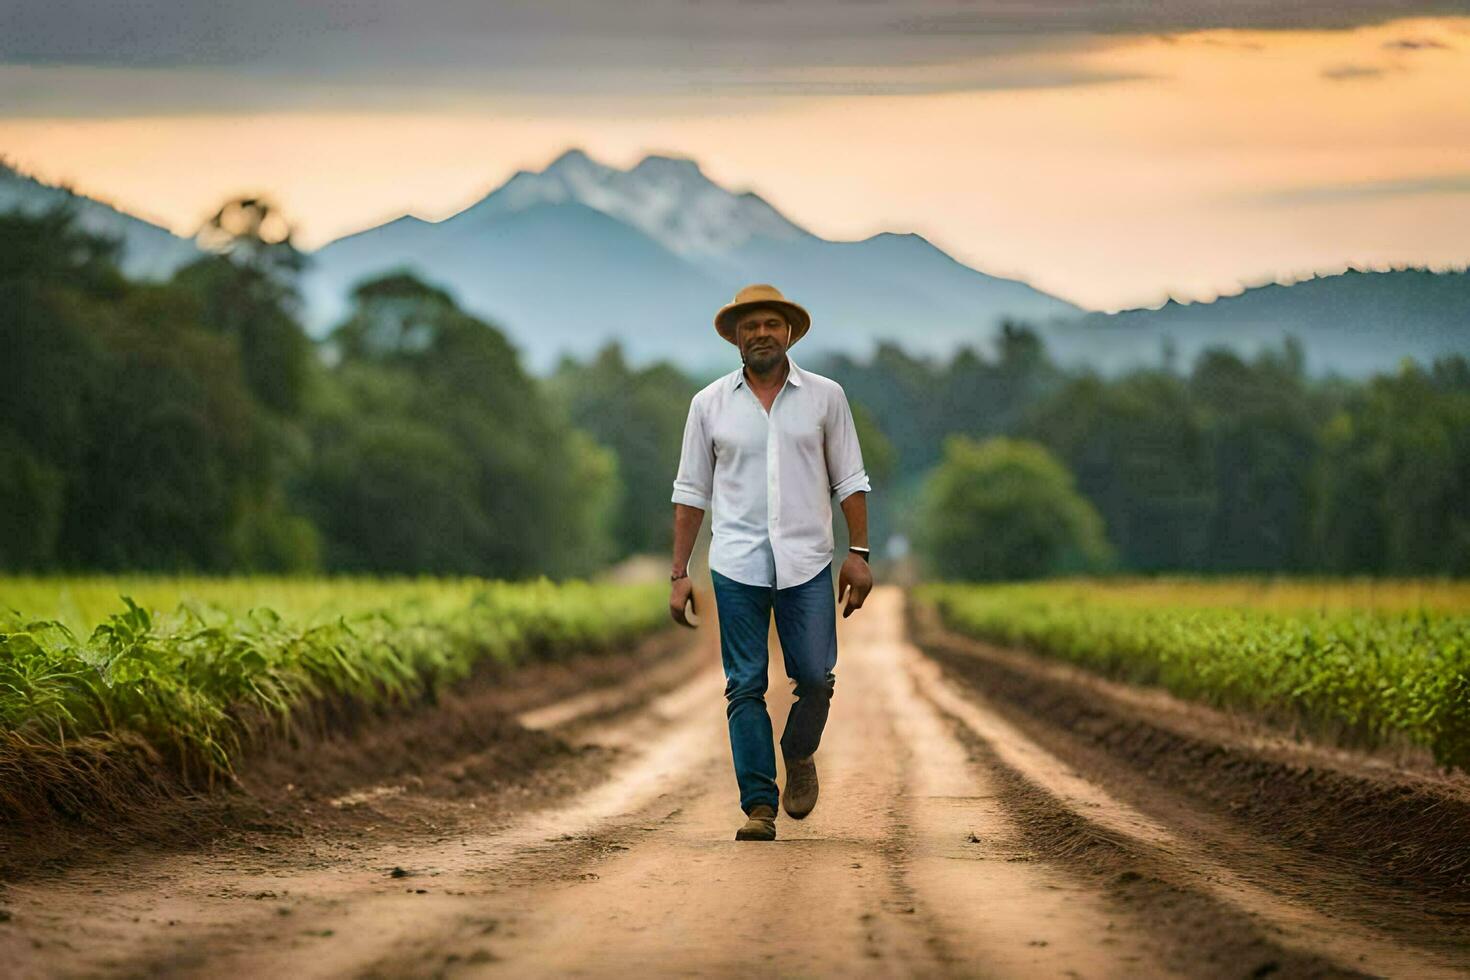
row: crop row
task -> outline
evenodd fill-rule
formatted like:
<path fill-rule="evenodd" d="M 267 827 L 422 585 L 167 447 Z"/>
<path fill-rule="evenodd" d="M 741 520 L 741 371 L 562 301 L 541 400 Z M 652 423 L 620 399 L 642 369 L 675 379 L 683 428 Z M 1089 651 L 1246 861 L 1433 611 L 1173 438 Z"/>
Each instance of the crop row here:
<path fill-rule="evenodd" d="M 987 586 L 948 583 L 920 586 L 916 598 L 934 604 L 947 627 L 986 640 L 1025 647 L 1123 680 L 1161 686 L 1175 694 L 1222 707 L 1240 709 L 1365 746 L 1410 742 L 1429 749 L 1439 763 L 1470 769 L 1470 602 L 1463 585 L 1310 583 L 1273 587 L 1259 583 L 1197 583 L 1175 581 L 1135 583 L 1066 582 Z"/>
<path fill-rule="evenodd" d="M 315 701 L 344 699 L 372 704 L 420 700 L 463 678 L 485 660 L 504 664 L 619 648 L 667 622 L 662 593 L 654 586 L 548 582 L 510 583 L 480 580 L 322 581 L 256 580 L 137 581 L 155 599 L 170 596 L 173 608 L 162 612 L 127 595 L 87 633 L 102 580 L 0 579 L 0 732 L 10 745 L 60 746 L 86 736 L 140 736 L 179 767 L 186 778 L 208 779 L 230 771 L 250 719 L 288 726 L 294 712 Z M 284 599 L 285 612 L 258 603 L 265 594 Z"/>
<path fill-rule="evenodd" d="M 0 576 L 0 610 L 17 610 L 34 619 L 56 619 L 77 633 L 87 633 L 123 608 L 122 595 L 151 610 L 173 610 L 182 604 L 204 611 L 241 615 L 265 606 L 284 618 L 310 626 L 345 615 L 414 606 L 425 616 L 448 616 L 486 588 L 524 592 L 528 586 L 493 582 L 477 577 L 394 576 L 295 576 L 251 575 L 210 577 L 160 574 L 127 574 L 121 575 L 37 576 Z M 544 586 L 527 594 L 540 596 L 557 589 Z"/>

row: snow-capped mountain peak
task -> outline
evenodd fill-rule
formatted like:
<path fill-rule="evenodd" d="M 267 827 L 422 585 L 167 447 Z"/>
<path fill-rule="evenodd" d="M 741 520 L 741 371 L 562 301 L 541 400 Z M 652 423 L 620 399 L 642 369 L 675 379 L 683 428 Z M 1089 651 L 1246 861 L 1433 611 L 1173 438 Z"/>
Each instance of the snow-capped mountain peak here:
<path fill-rule="evenodd" d="M 723 260 L 754 239 L 786 241 L 810 236 L 753 192 L 731 193 L 706 177 L 695 160 L 651 154 L 627 171 L 601 163 L 576 148 L 567 150 L 539 172 L 520 171 L 492 193 L 454 219 L 473 214 L 476 219 L 492 219 L 545 203 L 578 202 L 636 227 L 678 255 L 697 260 Z"/>
<path fill-rule="evenodd" d="M 643 176 L 647 180 L 669 183 L 692 183 L 697 182 L 710 183 L 697 162 L 689 158 L 651 154 L 646 156 L 632 168 L 631 173 Z"/>

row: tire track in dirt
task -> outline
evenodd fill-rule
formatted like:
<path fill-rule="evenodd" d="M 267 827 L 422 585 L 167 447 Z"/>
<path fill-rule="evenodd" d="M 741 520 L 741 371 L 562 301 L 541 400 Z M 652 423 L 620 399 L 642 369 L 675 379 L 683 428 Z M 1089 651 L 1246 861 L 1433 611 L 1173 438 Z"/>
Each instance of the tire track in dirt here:
<path fill-rule="evenodd" d="M 560 806 L 528 816 L 494 833 L 472 835 L 427 847 L 409 847 L 394 858 L 394 866 L 410 871 L 408 878 L 385 878 L 383 873 L 357 876 L 308 915 L 298 914 L 291 930 L 266 929 L 226 956 L 211 955 L 196 962 L 167 964 L 172 968 L 237 975 L 310 977 L 355 975 L 404 948 L 424 948 L 424 938 L 438 936 L 446 922 L 461 921 L 466 907 L 474 907 L 472 924 L 482 929 L 486 915 L 479 899 L 495 892 L 517 892 L 533 881 L 572 874 L 606 848 L 627 847 L 618 840 L 632 828 L 661 820 L 679 809 L 690 780 L 712 765 L 714 752 L 695 735 L 706 726 L 703 710 L 722 690 L 723 678 L 708 669 L 675 691 L 653 701 L 635 720 L 589 734 L 592 742 L 639 746 L 608 780 Z M 319 883 L 309 880 L 297 887 L 315 894 Z"/>
<path fill-rule="evenodd" d="M 684 807 L 649 831 L 602 855 L 582 875 L 523 886 L 477 900 L 456 928 L 373 964 L 375 975 L 416 975 L 433 972 L 515 976 L 762 973 L 891 975 L 1094 976 L 1179 975 L 1164 965 L 1148 932 L 1062 870 L 1045 865 L 1027 853 L 997 797 L 933 707 L 919 697 L 902 666 L 900 595 L 880 590 L 858 617 L 841 624 L 838 692 L 819 759 L 823 788 L 819 808 L 802 823 L 778 817 L 778 840 L 770 845 L 732 841 L 739 818 L 720 701 L 701 736 L 722 749 L 721 764 L 703 770 Z M 775 727 L 783 725 L 786 696 L 778 683 L 771 708 Z"/>
<path fill-rule="evenodd" d="M 900 616 L 894 606 L 902 597 L 882 591 L 866 603 L 879 618 L 862 652 L 887 696 L 912 782 L 906 807 L 916 840 L 903 870 L 910 886 L 923 903 L 935 934 L 943 937 L 950 968 L 963 975 L 1037 976 L 1164 976 L 1172 973 L 1149 934 L 1067 873 L 1038 861 L 983 767 L 976 766 L 905 667 L 912 652 L 902 636 Z"/>
<path fill-rule="evenodd" d="M 1437 928 L 1424 913 L 1427 905 L 1438 919 L 1470 922 L 1470 790 L 1470 775 L 1439 769 L 1424 750 L 1397 746 L 1368 752 L 1320 742 L 1256 717 L 1171 696 L 1156 688 L 1128 685 L 1051 658 L 997 646 L 944 630 L 934 609 L 910 598 L 907 609 L 915 643 L 966 691 L 980 692 L 985 702 L 1033 740 L 1073 767 L 1103 781 L 1109 791 L 1179 832 L 1210 842 L 1228 864 L 1249 853 L 1276 890 L 1285 889 L 1312 903 L 1335 891 L 1344 897 L 1329 907 L 1335 916 L 1369 912 L 1369 923 L 1406 941 L 1435 949 Z"/>
<path fill-rule="evenodd" d="M 553 881 L 499 897 L 488 905 L 488 915 L 506 925 L 489 949 L 495 958 L 473 972 L 520 976 L 594 975 L 794 973 L 800 975 L 941 973 L 943 968 L 893 858 L 905 843 L 899 758 L 881 746 L 891 742 L 891 718 L 864 685 L 861 670 L 839 668 L 839 689 L 821 754 L 823 800 L 812 817 L 802 823 L 780 816 L 776 843 L 735 842 L 733 832 L 742 820 L 728 746 L 723 697 L 711 698 L 699 738 L 716 749 L 720 761 L 703 770 L 685 805 L 621 852 L 609 854 L 580 879 Z M 488 947 L 461 935 L 444 939 L 444 965 L 468 964 Z M 788 695 L 777 654 L 773 659 L 772 717 L 777 730 L 783 725 Z M 427 965 L 414 951 L 377 965 L 374 973 L 418 973 Z"/>
<path fill-rule="evenodd" d="M 584 718 L 614 711 L 620 697 L 640 702 L 647 697 L 645 677 L 617 689 L 581 694 L 521 714 L 540 728 L 555 724 L 579 729 L 579 740 L 621 749 L 623 758 L 614 777 L 557 806 L 510 823 L 433 842 L 382 840 L 365 846 L 339 842 L 339 848 L 299 846 L 300 857 L 284 863 L 264 855 L 273 848 L 258 844 L 258 861 L 224 848 L 222 853 L 145 855 L 126 858 L 125 877 L 114 867 L 80 867 L 52 880 L 21 883 L 8 889 L 9 904 L 40 913 L 27 915 L 43 927 L 30 944 L 0 945 L 9 962 L 5 976 L 214 973 L 219 963 L 262 957 L 262 967 L 290 959 L 316 960 L 316 948 L 336 939 L 354 939 L 365 952 L 393 930 L 339 930 L 338 922 L 377 913 L 376 897 L 407 901 L 414 908 L 390 921 L 393 927 L 412 922 L 449 891 L 478 886 L 455 877 L 477 878 L 548 838 L 583 833 L 589 824 L 676 790 L 693 759 L 682 736 L 694 709 L 719 696 L 724 680 L 707 666 L 669 693 L 648 700 L 634 716 L 585 729 Z M 369 802 L 396 795 L 403 787 L 376 786 L 351 794 Z M 68 926 L 81 920 L 90 924 L 84 942 Z M 688 676 L 687 668 L 665 668 L 670 677 Z"/>
<path fill-rule="evenodd" d="M 1051 797 L 1063 809 L 1166 865 L 1188 887 L 1207 894 L 1257 920 L 1284 945 L 1341 965 L 1342 969 L 1365 971 L 1384 976 L 1465 977 L 1466 965 L 1403 944 L 1354 922 L 1347 923 L 1266 890 L 1215 858 L 1206 849 L 1118 799 L 1025 736 L 1021 731 L 983 704 L 973 692 L 960 693 L 938 665 L 910 647 L 905 668 L 936 707 L 980 738 L 1006 768 Z"/>

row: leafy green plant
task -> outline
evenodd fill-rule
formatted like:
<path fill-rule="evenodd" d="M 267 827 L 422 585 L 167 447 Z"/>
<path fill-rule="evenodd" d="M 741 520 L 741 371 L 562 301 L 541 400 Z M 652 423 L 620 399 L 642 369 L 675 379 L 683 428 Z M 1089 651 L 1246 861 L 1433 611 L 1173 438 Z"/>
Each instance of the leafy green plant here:
<path fill-rule="evenodd" d="M 917 597 L 936 606 L 947 627 L 983 639 L 1026 647 L 1124 680 L 1161 686 L 1180 696 L 1293 721 L 1367 745 L 1406 740 L 1429 749 L 1441 764 L 1470 768 L 1470 589 L 1457 585 L 1425 583 L 1310 583 L 1287 587 L 1245 582 L 1067 582 L 988 586 L 947 583 L 920 586 Z"/>
<path fill-rule="evenodd" d="M 172 612 L 160 613 L 124 594 L 122 610 L 110 613 L 85 639 L 60 619 L 27 618 L 13 608 L 0 612 L 0 731 L 28 743 L 64 747 L 68 739 L 134 733 L 172 760 L 188 780 L 209 782 L 230 771 L 247 730 L 243 719 L 263 717 L 287 726 L 295 712 L 317 699 L 337 697 L 367 703 L 410 703 L 464 678 L 483 660 L 507 664 L 620 648 L 666 622 L 658 586 L 472 580 L 346 581 L 336 591 L 318 581 L 303 581 L 299 605 L 316 611 L 290 616 L 249 602 L 262 586 L 254 580 L 180 582 L 179 593 L 203 593 L 215 601 L 181 598 Z M 44 580 L 25 581 L 33 602 L 44 594 Z M 0 581 L 0 605 L 8 604 L 11 594 Z M 66 580 L 56 580 L 51 607 Z"/>

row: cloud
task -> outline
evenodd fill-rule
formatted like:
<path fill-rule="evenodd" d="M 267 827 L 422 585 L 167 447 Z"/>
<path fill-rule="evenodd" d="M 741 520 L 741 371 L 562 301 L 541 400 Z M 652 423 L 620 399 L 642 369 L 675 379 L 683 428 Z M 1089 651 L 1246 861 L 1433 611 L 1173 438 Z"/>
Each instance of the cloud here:
<path fill-rule="evenodd" d="M 1404 38 L 1384 42 L 1383 48 L 1393 50 L 1414 51 L 1434 49 L 1451 50 L 1450 46 L 1434 39 L 1420 38 Z"/>
<path fill-rule="evenodd" d="M 961 65 L 877 69 L 777 68 L 753 72 L 707 67 L 677 75 L 665 72 L 655 88 L 638 72 L 608 70 L 598 77 L 597 91 L 588 91 L 585 77 L 541 70 L 468 70 L 449 75 L 384 78 L 379 71 L 341 72 L 326 86 L 314 73 L 289 70 L 255 74 L 215 67 L 129 69 L 59 66 L 0 66 L 0 98 L 7 118 L 154 116 L 253 112 L 265 107 L 278 112 L 357 111 L 529 111 L 538 115 L 615 113 L 626 116 L 687 111 L 706 113 L 751 111 L 779 100 L 820 96 L 911 96 L 953 92 L 1046 89 L 1149 80 L 1158 76 L 1084 68 L 1059 58 L 1005 59 Z"/>
<path fill-rule="evenodd" d="M 309 66 L 346 58 L 395 65 L 432 63 L 440 55 L 551 57 L 570 46 L 602 64 L 618 61 L 637 42 L 652 41 L 664 56 L 713 55 L 722 62 L 774 52 L 790 63 L 853 55 L 866 60 L 845 63 L 897 64 L 942 59 L 973 48 L 959 42 L 985 39 L 993 47 L 1016 51 L 1055 46 L 1058 38 L 1079 34 L 1153 34 L 1216 28 L 1266 29 L 1349 28 L 1420 14 L 1470 14 L 1470 0 L 1162 0 L 1049 0 L 1045 3 L 1018 3 L 1013 0 L 971 0 L 959 9 L 952 0 L 813 0 L 733 3 L 728 0 L 260 0 L 226 3 L 191 0 L 7 0 L 0 40 L 0 63 L 124 66 Z"/>
<path fill-rule="evenodd" d="M 1205 45 L 1255 51 L 1265 50 L 1265 45 L 1261 42 L 1232 39 L 1209 35 L 1204 35 L 1198 38 L 1198 42 Z"/>
<path fill-rule="evenodd" d="M 912 33 L 988 35 L 1038 33 L 1151 33 L 1204 30 L 1217 28 L 1271 30 L 1314 29 L 1349 29 L 1417 15 L 1449 15 L 1470 12 L 1470 4 L 1459 2 L 1395 2 L 1391 0 L 1300 0 L 1286 4 L 1272 0 L 1235 0 L 1223 3 L 1210 0 L 1165 0 L 1149 3 L 1133 3 L 1122 0 L 1055 0 L 1042 4 L 1015 3 L 1011 0 L 974 0 L 962 10 L 930 4 L 898 5 L 928 8 L 897 17 L 892 23 L 901 30 Z"/>
<path fill-rule="evenodd" d="M 1470 13 L 1470 0 L 1153 0 L 1052 0 L 1036 4 L 1001 0 L 868 0 L 287 0 L 212 2 L 196 0 L 7 0 L 0 21 L 0 67 L 31 69 L 31 82 L 0 74 L 0 99 L 5 115 L 106 115 L 132 111 L 266 111 L 301 107 L 403 106 L 623 99 L 651 104 L 711 96 L 874 95 L 1107 84 L 1139 77 L 1100 70 L 1077 57 L 1135 37 L 1218 28 L 1345 28 L 1417 14 Z M 104 77 L 107 71 L 178 73 L 169 87 L 166 74 Z"/>
<path fill-rule="evenodd" d="M 1154 80 L 1161 76 L 1139 73 L 1098 71 L 1042 62 L 1036 64 L 988 65 L 983 63 L 965 66 L 964 71 L 898 73 L 867 70 L 835 73 L 805 72 L 759 77 L 734 77 L 706 83 L 710 94 L 744 94 L 754 96 L 833 96 L 876 95 L 895 96 L 974 91 L 1044 89 L 1097 85 L 1119 82 Z"/>
<path fill-rule="evenodd" d="M 1290 187 L 1232 196 L 1231 200 L 1264 205 L 1294 205 L 1380 199 L 1424 195 L 1449 195 L 1470 194 L 1470 171 L 1460 173 Z"/>
<path fill-rule="evenodd" d="M 1320 72 L 1320 76 L 1333 81 L 1362 80 L 1377 79 L 1384 75 L 1388 69 L 1375 66 L 1355 64 L 1341 64 L 1325 68 Z"/>

